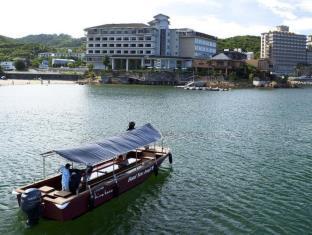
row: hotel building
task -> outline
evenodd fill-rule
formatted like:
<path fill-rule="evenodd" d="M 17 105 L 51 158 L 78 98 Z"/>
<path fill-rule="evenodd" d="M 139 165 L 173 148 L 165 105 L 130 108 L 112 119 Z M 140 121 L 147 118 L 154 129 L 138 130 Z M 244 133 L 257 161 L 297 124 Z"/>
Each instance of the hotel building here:
<path fill-rule="evenodd" d="M 289 27 L 285 26 L 277 26 L 276 30 L 266 33 L 262 33 L 261 38 L 261 59 L 269 59 L 272 66 L 271 71 L 278 74 L 288 74 L 294 71 L 297 64 L 304 63 L 306 62 L 306 36 L 293 33 L 289 32 Z"/>
<path fill-rule="evenodd" d="M 95 69 L 104 69 L 103 60 L 107 55 L 110 59 L 111 65 L 113 70 L 123 69 L 127 70 L 147 67 L 151 68 L 168 69 L 183 68 L 191 66 L 191 62 L 193 58 L 209 58 L 216 53 L 216 37 L 211 36 L 188 29 L 169 29 L 169 17 L 162 14 L 158 14 L 147 24 L 137 23 L 115 24 L 108 24 L 92 27 L 85 29 L 87 38 L 86 53 L 86 61 L 94 65 Z"/>

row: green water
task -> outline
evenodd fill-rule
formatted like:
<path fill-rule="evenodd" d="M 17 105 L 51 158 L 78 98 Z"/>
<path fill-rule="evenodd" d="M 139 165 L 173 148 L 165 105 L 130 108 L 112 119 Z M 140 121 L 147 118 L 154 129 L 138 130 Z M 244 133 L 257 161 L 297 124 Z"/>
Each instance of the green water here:
<path fill-rule="evenodd" d="M 186 91 L 182 89 L 160 87 L 128 86 L 85 86 L 71 85 L 31 86 L 22 86 L 0 87 L 0 234 L 259 234 L 312 234 L 312 149 L 311 145 L 312 127 L 312 89 L 266 90 L 235 90 L 228 92 Z M 14 188 L 31 182 L 42 177 L 42 161 L 39 154 L 52 149 L 90 142 L 124 131 L 131 120 L 135 120 L 138 125 L 150 122 L 161 131 L 165 139 L 165 144 L 172 149 L 174 163 L 172 168 L 166 160 L 157 177 L 153 176 L 143 184 L 100 207 L 72 221 L 62 223 L 43 219 L 34 229 L 25 229 L 25 219 L 11 193 Z M 51 157 L 47 162 L 49 173 L 53 173 L 64 162 L 56 157 Z"/>

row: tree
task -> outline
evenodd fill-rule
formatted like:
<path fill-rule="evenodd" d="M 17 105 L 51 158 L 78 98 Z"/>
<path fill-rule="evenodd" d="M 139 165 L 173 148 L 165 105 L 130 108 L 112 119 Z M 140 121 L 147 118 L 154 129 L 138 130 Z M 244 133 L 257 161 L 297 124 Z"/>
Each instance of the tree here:
<path fill-rule="evenodd" d="M 2 75 L 3 74 L 3 70 L 1 66 L 0 67 L 0 75 Z"/>
<path fill-rule="evenodd" d="M 87 66 L 89 70 L 89 72 L 93 71 L 94 65 L 92 64 L 88 64 Z"/>
<path fill-rule="evenodd" d="M 110 60 L 108 56 L 105 56 L 103 60 L 103 64 L 105 67 L 106 70 L 110 65 Z"/>
<path fill-rule="evenodd" d="M 25 71 L 26 70 L 26 66 L 23 60 L 16 60 L 14 64 L 15 67 L 17 71 Z"/>

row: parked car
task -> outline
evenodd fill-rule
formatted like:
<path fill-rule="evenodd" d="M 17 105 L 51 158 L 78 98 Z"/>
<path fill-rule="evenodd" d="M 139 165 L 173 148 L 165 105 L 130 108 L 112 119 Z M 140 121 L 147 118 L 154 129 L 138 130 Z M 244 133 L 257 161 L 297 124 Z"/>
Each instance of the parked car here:
<path fill-rule="evenodd" d="M 1 80 L 7 80 L 6 76 L 1 76 Z"/>

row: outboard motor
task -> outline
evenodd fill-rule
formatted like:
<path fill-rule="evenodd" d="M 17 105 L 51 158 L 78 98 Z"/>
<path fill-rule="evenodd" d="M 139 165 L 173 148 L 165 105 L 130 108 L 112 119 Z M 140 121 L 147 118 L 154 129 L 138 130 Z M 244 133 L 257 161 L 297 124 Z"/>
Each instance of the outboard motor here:
<path fill-rule="evenodd" d="M 30 226 L 37 224 L 40 217 L 41 211 L 41 192 L 36 188 L 30 188 L 26 190 L 25 191 L 21 196 L 21 207 L 22 211 L 26 214 L 28 218 L 27 221 L 27 225 Z"/>

